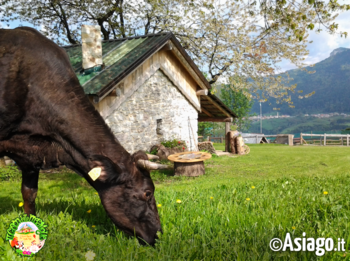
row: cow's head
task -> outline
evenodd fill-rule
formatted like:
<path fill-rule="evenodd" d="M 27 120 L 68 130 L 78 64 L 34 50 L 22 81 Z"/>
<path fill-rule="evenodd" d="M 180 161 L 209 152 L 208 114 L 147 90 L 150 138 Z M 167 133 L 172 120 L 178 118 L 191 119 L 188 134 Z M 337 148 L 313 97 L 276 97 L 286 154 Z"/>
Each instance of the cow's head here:
<path fill-rule="evenodd" d="M 92 159 L 91 164 L 93 168 L 98 167 L 102 169 L 100 177 L 95 181 L 98 183 L 95 187 L 99 193 L 103 205 L 108 215 L 117 226 L 128 235 L 135 235 L 142 244 L 146 243 L 153 245 L 157 236 L 157 231 L 162 231 L 160 221 L 154 196 L 155 187 L 151 178 L 149 170 L 154 169 L 166 168 L 166 166 L 158 164 L 148 161 L 148 157 L 145 153 L 140 151 L 132 155 L 131 161 L 123 165 L 116 165 L 108 158 L 101 156 L 97 156 Z"/>

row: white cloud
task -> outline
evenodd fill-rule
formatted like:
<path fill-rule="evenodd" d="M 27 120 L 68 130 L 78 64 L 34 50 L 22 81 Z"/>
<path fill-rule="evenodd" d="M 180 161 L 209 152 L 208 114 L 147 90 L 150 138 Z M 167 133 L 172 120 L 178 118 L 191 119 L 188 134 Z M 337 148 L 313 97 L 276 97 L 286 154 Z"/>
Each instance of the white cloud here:
<path fill-rule="evenodd" d="M 341 47 L 350 48 L 350 12 L 344 12 L 337 17 L 335 21 L 339 25 L 338 32 L 343 32 L 345 31 L 349 33 L 348 38 L 342 37 L 338 34 L 331 35 L 324 31 L 317 33 L 314 31 L 309 32 L 310 35 L 308 40 L 314 42 L 308 45 L 309 54 L 305 58 L 305 64 L 314 64 L 323 60 L 329 57 L 330 53 L 335 49 Z M 296 66 L 287 61 L 283 61 L 279 64 L 283 72 L 284 71 L 297 68 Z M 345 3 L 350 4 L 350 0 L 342 1 L 339 3 L 341 4 Z"/>

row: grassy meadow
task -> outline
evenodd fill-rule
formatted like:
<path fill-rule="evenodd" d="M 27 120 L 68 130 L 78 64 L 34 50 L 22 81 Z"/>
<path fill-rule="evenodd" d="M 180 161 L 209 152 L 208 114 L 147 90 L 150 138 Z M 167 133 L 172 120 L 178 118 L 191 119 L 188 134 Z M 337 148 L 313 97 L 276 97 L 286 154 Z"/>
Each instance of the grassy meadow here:
<path fill-rule="evenodd" d="M 192 178 L 168 176 L 166 172 L 151 172 L 156 186 L 156 197 L 164 233 L 160 237 L 155 247 L 140 246 L 136 239 L 126 237 L 115 227 L 106 215 L 98 197 L 86 181 L 79 176 L 68 171 L 57 173 L 41 173 L 37 201 L 37 215 L 47 223 L 49 233 L 44 248 L 35 256 L 25 260 L 86 260 L 85 254 L 91 250 L 95 255 L 94 260 L 296 260 L 350 260 L 349 250 L 342 252 L 327 252 L 323 257 L 317 257 L 314 252 L 272 252 L 269 247 L 270 239 L 277 238 L 284 240 L 286 233 L 291 233 L 293 237 L 301 237 L 304 231 L 307 237 L 332 237 L 336 243 L 338 238 L 344 238 L 346 242 L 346 249 L 350 249 L 350 147 L 290 146 L 267 144 L 250 145 L 251 151 L 249 155 L 234 157 L 215 157 L 205 162 L 206 174 L 200 177 Z M 18 205 L 22 200 L 20 190 L 21 181 L 17 175 L 13 175 L 7 180 L 0 181 L 0 260 L 21 260 L 4 240 L 7 228 L 11 220 L 17 217 L 24 209 Z M 217 144 L 217 148 L 222 150 L 223 145 Z M 175 203 L 179 198 L 182 203 Z"/>

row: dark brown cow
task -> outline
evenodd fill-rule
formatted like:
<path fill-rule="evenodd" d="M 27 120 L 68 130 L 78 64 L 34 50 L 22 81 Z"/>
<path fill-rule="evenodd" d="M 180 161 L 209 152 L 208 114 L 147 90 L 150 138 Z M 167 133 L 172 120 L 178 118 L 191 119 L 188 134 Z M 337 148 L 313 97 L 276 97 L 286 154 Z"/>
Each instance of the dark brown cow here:
<path fill-rule="evenodd" d="M 114 223 L 127 234 L 134 235 L 150 244 L 154 244 L 157 231 L 161 231 L 161 226 L 154 196 L 155 187 L 151 179 L 149 169 L 163 167 L 161 166 L 152 166 L 145 153 L 140 152 L 130 155 L 116 139 L 104 121 L 87 98 L 71 66 L 67 55 L 64 50 L 32 28 L 21 27 L 13 30 L 0 30 L 0 157 L 7 156 L 15 160 L 22 171 L 22 194 L 24 202 L 24 209 L 27 214 L 35 214 L 35 202 L 38 186 L 39 170 L 65 165 L 85 178 L 96 190 L 107 213 Z M 93 168 L 101 168 L 101 175 L 94 181 L 88 174 Z"/>

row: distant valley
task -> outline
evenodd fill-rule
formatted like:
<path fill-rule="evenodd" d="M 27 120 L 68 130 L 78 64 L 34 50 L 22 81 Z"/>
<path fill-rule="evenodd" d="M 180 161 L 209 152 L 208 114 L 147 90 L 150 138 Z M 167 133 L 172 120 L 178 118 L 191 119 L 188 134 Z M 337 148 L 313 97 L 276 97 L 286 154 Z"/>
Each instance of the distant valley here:
<path fill-rule="evenodd" d="M 318 63 L 313 67 L 307 67 L 308 71 L 317 71 L 311 75 L 302 70 L 298 69 L 288 71 L 289 75 L 293 79 L 289 84 L 297 84 L 296 92 L 291 96 L 295 108 L 291 108 L 286 104 L 278 104 L 272 99 L 266 103 L 262 103 L 263 125 L 263 134 L 292 133 L 309 132 L 311 131 L 332 133 L 333 132 L 339 132 L 344 129 L 350 127 L 350 117 L 344 116 L 344 114 L 350 114 L 350 49 L 346 48 L 338 48 L 333 51 L 328 58 Z M 248 132 L 260 132 L 260 122 L 254 121 Z M 260 115 L 260 106 L 256 101 L 251 112 Z M 305 95 L 312 92 L 315 91 L 315 94 L 308 98 L 298 99 L 299 94 Z M 312 114 L 318 114 L 329 115 L 324 117 L 308 117 Z M 280 117 L 286 114 L 291 117 Z M 276 118 L 277 112 L 281 116 Z M 267 117 L 270 115 L 276 115 L 275 117 Z M 272 108 L 280 108 L 277 111 Z M 304 91 L 301 93 L 297 91 Z"/>
<path fill-rule="evenodd" d="M 272 109 L 278 107 L 280 114 L 295 115 L 326 113 L 350 113 L 350 49 L 346 48 L 337 48 L 330 55 L 330 57 L 318 63 L 316 63 L 314 67 L 307 67 L 308 71 L 317 71 L 311 75 L 302 70 L 298 69 L 288 71 L 290 77 L 294 79 L 289 84 L 297 84 L 296 92 L 291 96 L 295 108 L 291 108 L 286 104 L 278 104 L 272 99 L 267 102 L 262 104 L 262 113 L 265 115 L 278 112 Z M 315 94 L 308 98 L 300 99 L 298 97 L 301 90 L 303 91 L 302 95 L 304 95 L 315 91 Z M 259 103 L 255 102 L 251 112 L 259 114 L 260 110 Z"/>

